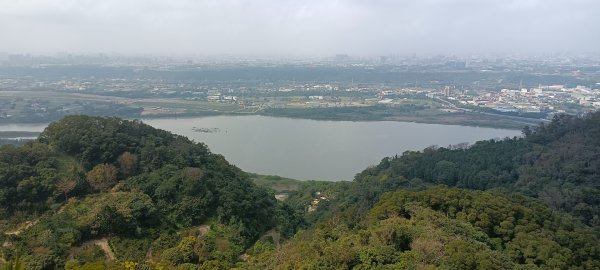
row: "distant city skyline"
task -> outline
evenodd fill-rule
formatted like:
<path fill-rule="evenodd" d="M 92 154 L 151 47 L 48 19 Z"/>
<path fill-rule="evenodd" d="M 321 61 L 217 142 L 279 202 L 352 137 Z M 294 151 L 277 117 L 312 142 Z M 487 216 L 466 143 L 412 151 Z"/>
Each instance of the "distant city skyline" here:
<path fill-rule="evenodd" d="M 452 55 L 489 54 L 600 53 L 600 15 L 600 0 L 419 0 L 396 1 L 386 0 L 365 1 L 353 0 L 342 1 L 240 0 L 209 0 L 203 1 L 181 0 L 161 1 L 155 0 L 99 1 L 49 0 L 40 1 L 26 0 L 17 1 L 3 0 L 0 4 L 0 52 L 11 53 L 51 54 L 65 52 L 79 54 L 96 53 L 184 55 L 333 56 L 337 54 L 368 56 L 399 54 L 448 54 Z"/>

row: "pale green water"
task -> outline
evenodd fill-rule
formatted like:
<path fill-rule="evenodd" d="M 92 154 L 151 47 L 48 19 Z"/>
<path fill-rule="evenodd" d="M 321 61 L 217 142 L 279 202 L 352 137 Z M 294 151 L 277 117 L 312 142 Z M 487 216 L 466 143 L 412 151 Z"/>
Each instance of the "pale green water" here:
<path fill-rule="evenodd" d="M 513 130 L 460 126 L 380 121 L 374 122 L 324 121 L 256 116 L 217 116 L 213 117 L 163 119 L 148 119 L 143 121 L 147 124 L 185 136 L 196 141 L 206 143 L 213 152 L 223 154 L 228 161 L 249 172 L 284 176 L 299 179 L 338 180 L 352 180 L 355 174 L 369 166 L 378 164 L 383 157 L 399 154 L 407 150 L 419 150 L 432 145 L 445 146 L 466 142 L 470 143 L 485 139 L 519 136 L 521 132 Z M 12 125 L 0 125 L 0 131 L 18 130 L 25 131 L 42 131 L 47 125 L 10 124 Z M 195 132 L 193 127 L 219 131 L 211 133 Z"/>
<path fill-rule="evenodd" d="M 213 152 L 223 154 L 227 160 L 248 172 L 277 175 L 299 179 L 342 180 L 352 180 L 355 174 L 372 165 L 378 164 L 382 158 L 402 153 L 407 150 L 419 150 L 432 145 L 445 146 L 466 142 L 473 142 L 485 139 L 519 136 L 521 132 L 513 130 L 444 125 L 380 121 L 374 122 L 324 121 L 256 116 L 218 116 L 214 117 L 166 119 L 154 119 L 144 120 L 147 124 L 185 136 L 196 141 L 206 143 Z M 219 130 L 212 133 L 194 132 L 193 127 Z"/>

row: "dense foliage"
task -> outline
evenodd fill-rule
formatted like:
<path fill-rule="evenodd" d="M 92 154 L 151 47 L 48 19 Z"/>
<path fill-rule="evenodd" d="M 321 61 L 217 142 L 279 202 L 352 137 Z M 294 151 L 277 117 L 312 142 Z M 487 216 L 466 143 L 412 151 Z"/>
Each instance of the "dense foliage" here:
<path fill-rule="evenodd" d="M 341 215 L 336 215 L 321 222 L 313 229 L 299 233 L 280 249 L 262 249 L 249 263 L 249 268 L 260 269 L 478 269 L 598 269 L 600 265 L 600 247 L 598 236 L 587 227 L 567 216 L 555 213 L 545 206 L 522 196 L 506 196 L 490 192 L 472 191 L 442 187 L 433 187 L 420 192 L 400 191 L 384 194 L 379 202 L 370 211 L 361 226 L 349 226 L 348 220 Z"/>
<path fill-rule="evenodd" d="M 542 124 L 532 129 L 528 127 L 523 130 L 524 138 L 507 138 L 503 140 L 480 141 L 470 146 L 465 145 L 446 148 L 431 147 L 420 152 L 414 151 L 406 152 L 402 155 L 384 159 L 376 166 L 365 170 L 356 177 L 353 196 L 356 201 L 366 205 L 373 205 L 381 193 L 402 187 L 409 188 L 421 187 L 425 184 L 441 184 L 470 189 L 497 189 L 507 192 L 516 192 L 539 198 L 553 208 L 566 211 L 579 218 L 588 225 L 600 226 L 600 162 L 600 113 L 595 113 L 581 118 L 565 115 L 556 116 L 550 124 Z M 357 192 L 363 189 L 367 192 Z"/>
<path fill-rule="evenodd" d="M 0 150 L 0 214 L 3 221 L 2 227 L 7 231 L 2 257 L 12 259 L 19 255 L 29 270 L 64 265 L 66 257 L 73 257 L 100 239 L 109 238 L 114 250 L 121 246 L 141 248 L 144 255 L 153 242 L 166 233 L 170 233 L 207 223 L 223 224 L 226 237 L 236 238 L 235 244 L 240 247 L 229 257 L 238 255 L 265 231 L 275 226 L 277 207 L 273 195 L 265 189 L 255 186 L 244 172 L 229 164 L 222 156 L 211 153 L 204 144 L 192 142 L 186 138 L 153 128 L 138 121 L 129 121 L 120 119 L 82 116 L 69 116 L 58 122 L 50 124 L 37 140 L 21 147 L 3 146 Z M 145 256 L 129 255 L 124 257 L 143 261 Z M 128 248 L 121 248 L 117 257 L 130 253 Z M 168 245 L 155 248 L 157 255 L 163 249 L 172 247 Z M 26 224 L 12 230 L 17 223 Z M 196 257 L 192 262 L 197 262 L 204 258 Z"/>
<path fill-rule="evenodd" d="M 76 170 L 68 158 L 62 158 L 59 153 L 55 151 L 48 145 L 35 142 L 36 143 L 29 143 L 19 148 L 9 145 L 1 147 L 0 154 L 0 218 L 3 220 L 15 214 L 27 214 L 40 213 L 49 209 L 48 200 L 55 201 L 65 200 L 55 184 L 62 178 L 70 178 L 77 179 L 78 177 Z"/>

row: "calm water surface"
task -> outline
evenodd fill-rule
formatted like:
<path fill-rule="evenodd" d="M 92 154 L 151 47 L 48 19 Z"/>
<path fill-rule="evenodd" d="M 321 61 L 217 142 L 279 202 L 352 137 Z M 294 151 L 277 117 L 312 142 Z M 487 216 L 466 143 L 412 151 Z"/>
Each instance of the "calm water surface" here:
<path fill-rule="evenodd" d="M 372 165 L 378 164 L 383 157 L 399 154 L 407 150 L 419 150 L 432 145 L 445 146 L 466 142 L 472 143 L 478 140 L 519 136 L 521 132 L 512 130 L 459 126 L 382 121 L 370 122 L 324 121 L 256 116 L 218 116 L 210 117 L 162 119 L 146 119 L 144 123 L 185 136 L 198 142 L 205 142 L 213 152 L 223 154 L 228 161 L 249 172 L 284 176 L 299 179 L 340 180 L 352 180 L 355 174 Z M 48 124 L 12 124 L 0 126 L 0 131 L 42 131 Z M 209 132 L 198 132 L 202 130 Z"/>
<path fill-rule="evenodd" d="M 372 165 L 378 164 L 382 158 L 402 153 L 407 150 L 419 150 L 432 145 L 445 146 L 466 142 L 470 143 L 485 139 L 519 136 L 521 131 L 512 130 L 459 126 L 381 121 L 373 122 L 324 121 L 256 116 L 218 116 L 216 117 L 161 119 L 149 119 L 144 122 L 157 128 L 164 129 L 187 137 L 196 141 L 206 143 L 213 152 L 223 154 L 227 160 L 248 172 L 277 175 L 299 179 L 340 180 L 352 180 L 355 174 Z M 193 131 L 200 129 L 210 132 Z"/>
<path fill-rule="evenodd" d="M 40 132 L 44 130 L 44 129 L 48 124 L 43 123 L 40 123 L 36 124 L 0 124 L 0 131 L 21 131 L 36 132 Z"/>

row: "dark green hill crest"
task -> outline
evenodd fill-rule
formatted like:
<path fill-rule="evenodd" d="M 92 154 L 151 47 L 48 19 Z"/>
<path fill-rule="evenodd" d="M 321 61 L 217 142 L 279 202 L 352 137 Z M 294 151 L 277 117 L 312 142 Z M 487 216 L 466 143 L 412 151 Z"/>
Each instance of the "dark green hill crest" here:
<path fill-rule="evenodd" d="M 98 164 L 116 162 L 118 157 L 126 151 L 138 155 L 141 170 L 148 171 L 159 168 L 165 164 L 176 164 L 180 166 L 197 167 L 209 162 L 211 155 L 206 146 L 200 143 L 195 143 L 184 137 L 162 130 L 156 129 L 137 120 L 124 120 L 119 118 L 111 117 L 67 116 L 61 120 L 50 124 L 39 136 L 39 141 L 49 145 L 62 152 L 76 157 L 89 169 Z"/>
<path fill-rule="evenodd" d="M 9 258 L 15 254 L 31 254 L 36 250 L 44 250 L 42 257 L 30 261 L 48 260 L 56 262 L 62 261 L 72 247 L 99 237 L 121 237 L 139 239 L 154 239 L 162 233 L 172 232 L 207 222 L 215 222 L 235 227 L 236 244 L 244 247 L 265 231 L 274 226 L 275 198 L 268 191 L 253 184 L 246 173 L 227 162 L 222 156 L 211 153 L 204 144 L 193 142 L 184 137 L 153 128 L 141 122 L 105 117 L 69 116 L 48 126 L 38 139 L 21 147 L 5 146 L 0 149 L 0 218 L 9 222 L 1 224 L 7 231 L 18 223 L 28 221 L 33 227 L 18 231 L 4 249 L 2 257 Z M 45 241 L 31 241 L 41 237 Z"/>

